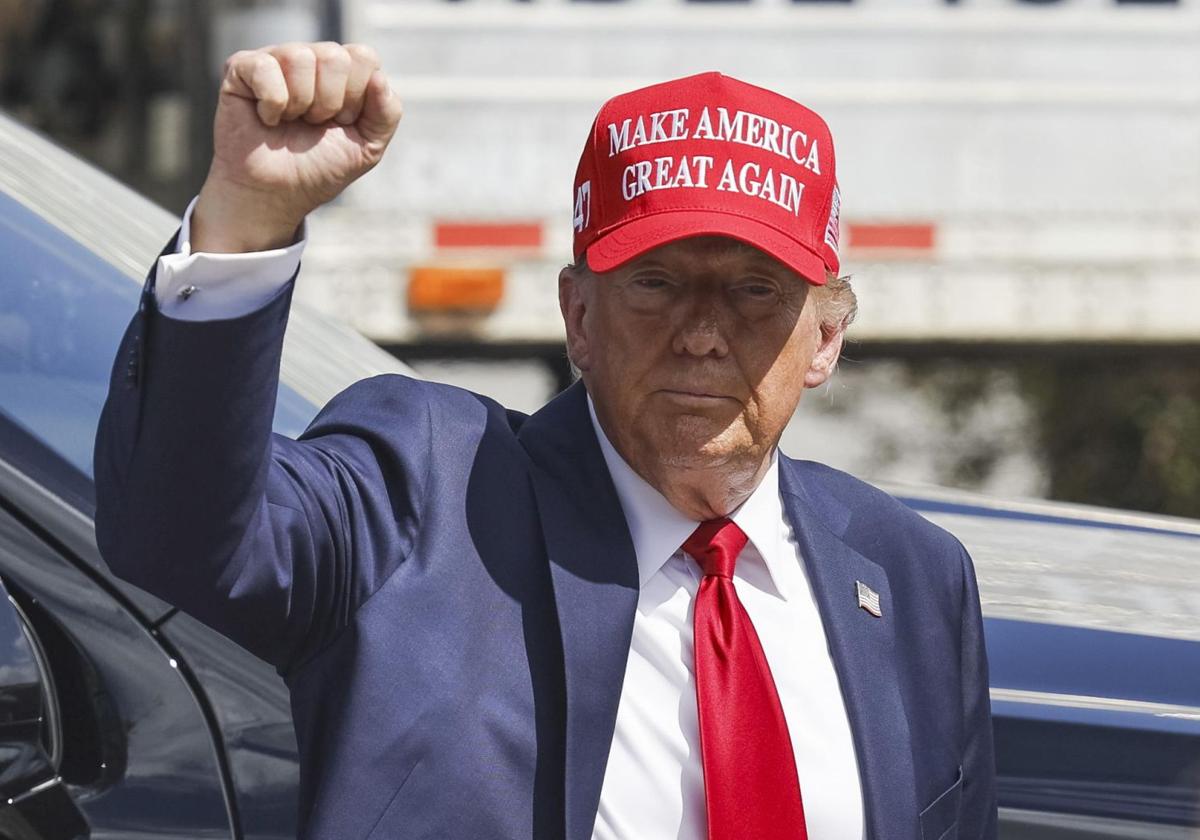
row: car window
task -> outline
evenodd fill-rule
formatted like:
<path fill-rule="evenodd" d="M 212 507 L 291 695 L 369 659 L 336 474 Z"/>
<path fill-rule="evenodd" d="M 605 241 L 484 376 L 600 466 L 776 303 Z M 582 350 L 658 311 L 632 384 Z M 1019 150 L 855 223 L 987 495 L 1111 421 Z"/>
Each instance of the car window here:
<path fill-rule="evenodd" d="M 0 412 L 88 477 L 92 476 L 92 452 L 97 422 L 107 391 L 110 372 L 120 338 L 138 304 L 140 287 L 122 272 L 9 196 L 0 193 L 0 350 Z M 275 430 L 289 436 L 297 436 L 315 415 L 319 407 L 282 383 L 276 409 Z"/>

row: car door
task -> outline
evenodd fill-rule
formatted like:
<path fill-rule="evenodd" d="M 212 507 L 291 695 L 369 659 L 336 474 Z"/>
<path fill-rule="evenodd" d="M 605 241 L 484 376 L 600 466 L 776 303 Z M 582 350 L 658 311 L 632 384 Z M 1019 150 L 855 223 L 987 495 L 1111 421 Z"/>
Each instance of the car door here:
<path fill-rule="evenodd" d="M 16 669 L 0 668 L 0 783 L 10 803 L 0 807 L 0 840 L 65 840 L 79 836 L 183 838 L 234 836 L 219 741 L 213 737 L 210 715 L 186 666 L 161 641 L 154 626 L 143 622 L 131 602 L 67 555 L 62 544 L 26 515 L 19 500 L 11 497 L 11 484 L 0 498 L 0 580 L 7 596 L 0 600 L 0 642 Z M 18 766 L 24 750 L 24 770 Z"/>

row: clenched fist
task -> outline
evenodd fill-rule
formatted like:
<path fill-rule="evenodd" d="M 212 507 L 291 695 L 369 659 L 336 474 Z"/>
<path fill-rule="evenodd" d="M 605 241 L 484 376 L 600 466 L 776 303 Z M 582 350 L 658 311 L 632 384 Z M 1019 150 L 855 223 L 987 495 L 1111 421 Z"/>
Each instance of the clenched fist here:
<path fill-rule="evenodd" d="M 213 160 L 193 214 L 192 251 L 239 252 L 287 246 L 306 215 L 335 196 L 378 163 L 395 131 L 403 108 L 380 68 L 377 54 L 369 46 L 326 42 L 307 44 L 287 44 L 236 53 L 226 61 L 215 119 Z"/>

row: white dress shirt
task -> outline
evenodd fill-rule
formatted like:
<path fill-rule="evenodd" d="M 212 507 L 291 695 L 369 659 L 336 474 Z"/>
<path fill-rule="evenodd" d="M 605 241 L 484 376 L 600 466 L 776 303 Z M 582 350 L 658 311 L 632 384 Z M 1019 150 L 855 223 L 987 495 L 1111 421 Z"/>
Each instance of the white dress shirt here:
<path fill-rule="evenodd" d="M 592 840 L 704 840 L 707 830 L 695 686 L 692 619 L 694 599 L 703 573 L 679 548 L 700 523 L 684 516 L 625 462 L 603 433 L 589 399 L 592 422 L 628 523 L 638 562 L 640 589 L 628 661 Z M 735 564 L 733 585 L 759 636 L 777 688 L 795 755 L 810 840 L 860 840 L 865 829 L 856 755 L 845 707 L 814 597 L 780 497 L 777 459 L 773 455 L 770 469 L 752 494 L 730 517 L 750 539 Z"/>
<path fill-rule="evenodd" d="M 639 570 L 640 588 L 628 661 L 592 840 L 704 840 L 707 828 L 695 693 L 692 611 L 702 572 L 679 548 L 698 525 L 675 509 L 622 459 L 601 429 L 589 399 L 592 423 L 630 529 Z M 796 761 L 810 840 L 860 840 L 864 833 L 864 815 L 856 755 L 845 706 L 817 606 L 780 496 L 777 458 L 773 454 L 770 469 L 756 490 L 730 517 L 750 539 L 736 563 L 733 583 L 760 639 L 778 690 Z M 161 310 L 173 318 L 201 320 L 235 317 L 261 306 L 295 273 L 305 242 L 303 228 L 292 247 L 251 254 L 192 254 L 189 234 L 192 203 L 185 214 L 177 253 L 160 257 L 155 290 Z"/>

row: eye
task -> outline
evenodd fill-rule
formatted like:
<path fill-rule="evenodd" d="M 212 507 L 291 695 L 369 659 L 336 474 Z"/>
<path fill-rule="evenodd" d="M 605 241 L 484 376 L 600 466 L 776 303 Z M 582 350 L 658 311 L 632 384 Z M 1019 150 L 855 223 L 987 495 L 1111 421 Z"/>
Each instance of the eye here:
<path fill-rule="evenodd" d="M 746 278 L 735 286 L 735 291 L 746 298 L 753 300 L 768 300 L 778 295 L 778 289 L 775 284 L 758 278 Z"/>
<path fill-rule="evenodd" d="M 647 290 L 660 290 L 670 285 L 665 277 L 658 275 L 641 275 L 632 279 L 632 285 L 640 289 Z"/>

